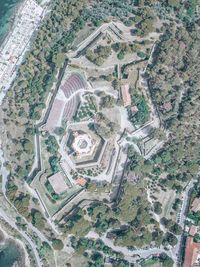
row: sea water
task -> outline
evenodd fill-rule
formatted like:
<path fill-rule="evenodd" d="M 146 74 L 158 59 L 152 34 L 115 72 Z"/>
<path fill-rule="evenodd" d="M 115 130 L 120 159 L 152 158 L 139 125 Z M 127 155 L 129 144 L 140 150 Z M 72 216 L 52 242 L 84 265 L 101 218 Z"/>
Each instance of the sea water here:
<path fill-rule="evenodd" d="M 7 267 L 12 267 L 15 262 L 19 262 L 20 260 L 20 253 L 19 249 L 14 241 L 9 240 L 9 241 L 7 240 L 5 244 L 1 246 L 0 244 L 0 266 Z"/>
<path fill-rule="evenodd" d="M 1 44 L 8 33 L 10 29 L 13 22 L 14 15 L 16 14 L 18 5 L 24 0 L 0 0 L 0 44 Z"/>

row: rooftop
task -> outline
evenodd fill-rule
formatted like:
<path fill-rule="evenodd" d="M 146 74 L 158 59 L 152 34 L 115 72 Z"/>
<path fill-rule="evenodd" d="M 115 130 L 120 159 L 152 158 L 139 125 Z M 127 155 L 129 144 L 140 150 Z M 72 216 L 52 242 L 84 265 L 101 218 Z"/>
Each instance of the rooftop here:
<path fill-rule="evenodd" d="M 192 204 L 191 210 L 195 212 L 200 211 L 200 198 L 195 198 Z"/>
<path fill-rule="evenodd" d="M 192 236 L 187 238 L 185 254 L 184 267 L 191 267 L 200 266 L 200 244 L 198 243 L 194 243 Z"/>
<path fill-rule="evenodd" d="M 88 181 L 84 178 L 83 177 L 79 177 L 76 181 L 78 185 L 83 186 L 81 187 L 85 186 L 85 185 L 87 182 Z"/>
<path fill-rule="evenodd" d="M 199 232 L 200 228 L 200 227 L 192 225 L 189 232 L 190 235 L 193 236 Z"/>
<path fill-rule="evenodd" d="M 172 106 L 171 102 L 166 102 L 165 104 L 164 102 L 163 108 L 168 112 L 172 110 Z"/>
<path fill-rule="evenodd" d="M 129 84 L 127 83 L 121 86 L 121 92 L 124 104 L 124 107 L 126 107 L 131 105 L 131 97 L 129 91 Z"/>

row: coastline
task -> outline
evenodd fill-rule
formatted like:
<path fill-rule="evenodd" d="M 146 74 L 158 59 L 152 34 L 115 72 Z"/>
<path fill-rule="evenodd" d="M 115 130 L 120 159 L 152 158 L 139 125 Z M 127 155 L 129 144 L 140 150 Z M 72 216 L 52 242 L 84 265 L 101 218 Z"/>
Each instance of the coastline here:
<path fill-rule="evenodd" d="M 23 243 L 23 242 L 18 239 L 16 239 L 8 234 L 5 230 L 1 228 L 0 232 L 4 235 L 4 239 L 3 242 L 0 243 L 0 251 L 6 249 L 9 245 L 13 245 L 17 250 L 19 253 L 19 258 L 14 262 L 13 266 L 20 266 L 24 267 L 28 265 L 26 264 L 29 264 L 29 260 L 28 257 L 27 252 Z"/>
<path fill-rule="evenodd" d="M 0 88 L 2 89 L 0 93 L 0 106 L 8 90 L 14 81 L 18 71 L 18 67 L 22 62 L 26 51 L 30 48 L 31 40 L 34 34 L 38 29 L 42 20 L 44 19 L 45 13 L 45 9 L 38 5 L 37 1 L 31 0 L 25 0 L 18 5 L 18 11 L 15 16 L 16 16 L 13 24 L 12 25 L 12 29 L 4 40 L 0 47 L 0 51 L 2 52 L 3 62 L 1 62 L 1 71 L 0 76 L 4 78 L 0 80 Z M 12 48 L 14 42 L 16 46 L 15 48 L 15 52 Z M 25 28 L 25 34 L 21 31 L 24 26 Z M 15 38 L 14 33 L 17 37 L 17 41 L 15 43 Z M 23 20 L 23 27 L 20 26 Z M 22 37 L 23 42 L 18 38 Z M 34 12 L 30 11 L 33 7 Z M 27 14 L 23 13 L 27 11 Z M 11 62 L 11 64 L 7 63 Z"/>
<path fill-rule="evenodd" d="M 8 20 L 9 21 L 5 24 L 8 24 L 6 32 L 0 39 L 0 50 L 2 47 L 9 37 L 11 33 L 12 32 L 15 25 L 16 18 L 18 15 L 22 6 L 23 6 L 26 0 L 20 0 L 13 9 L 12 14 Z"/>

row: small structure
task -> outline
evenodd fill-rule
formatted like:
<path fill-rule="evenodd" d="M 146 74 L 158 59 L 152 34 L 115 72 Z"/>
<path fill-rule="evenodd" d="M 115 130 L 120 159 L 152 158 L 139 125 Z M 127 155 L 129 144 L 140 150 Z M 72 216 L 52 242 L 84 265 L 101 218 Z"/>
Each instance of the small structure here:
<path fill-rule="evenodd" d="M 136 105 L 131 107 L 131 111 L 134 113 L 138 112 L 138 109 Z"/>
<path fill-rule="evenodd" d="M 167 112 L 171 111 L 173 107 L 172 106 L 171 102 L 167 102 L 163 104 L 163 107 L 166 112 Z"/>
<path fill-rule="evenodd" d="M 82 187 L 84 187 L 86 185 L 87 181 L 85 178 L 81 177 L 79 177 L 76 181 L 76 183 Z"/>
<path fill-rule="evenodd" d="M 129 84 L 127 83 L 121 86 L 121 93 L 124 105 L 124 107 L 130 106 L 131 104 L 131 97 L 129 91 Z"/>
<path fill-rule="evenodd" d="M 139 178 L 138 174 L 137 176 L 135 172 L 129 172 L 127 176 L 127 181 L 131 183 L 137 183 L 139 179 Z"/>
<path fill-rule="evenodd" d="M 200 211 L 200 198 L 195 198 L 192 204 L 191 210 L 194 212 L 196 212 Z"/>
<path fill-rule="evenodd" d="M 200 266 L 200 244 L 194 242 L 192 237 L 188 237 L 187 240 L 186 244 L 185 257 L 183 267 L 191 267 Z"/>
<path fill-rule="evenodd" d="M 48 180 L 56 194 L 60 194 L 64 192 L 68 189 L 68 186 L 65 180 L 65 179 L 64 175 L 60 172 L 58 172 L 48 178 Z"/>
<path fill-rule="evenodd" d="M 192 225 L 190 229 L 189 234 L 192 236 L 196 236 L 194 235 L 200 232 L 200 227 Z"/>

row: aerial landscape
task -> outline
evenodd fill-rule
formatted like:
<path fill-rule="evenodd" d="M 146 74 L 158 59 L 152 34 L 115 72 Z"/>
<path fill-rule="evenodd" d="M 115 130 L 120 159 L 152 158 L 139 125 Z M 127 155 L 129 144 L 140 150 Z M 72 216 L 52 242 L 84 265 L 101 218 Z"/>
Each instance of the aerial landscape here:
<path fill-rule="evenodd" d="M 200 266 L 200 179 L 199 175 L 200 157 L 200 2 L 196 0 L 55 0 L 11 0 L 0 2 L 0 204 L 0 267 L 141 267 L 189 267 Z"/>

